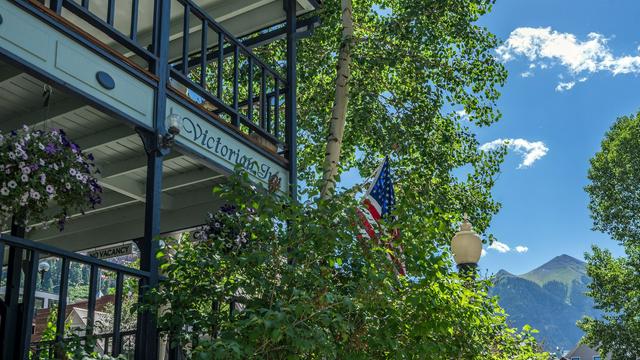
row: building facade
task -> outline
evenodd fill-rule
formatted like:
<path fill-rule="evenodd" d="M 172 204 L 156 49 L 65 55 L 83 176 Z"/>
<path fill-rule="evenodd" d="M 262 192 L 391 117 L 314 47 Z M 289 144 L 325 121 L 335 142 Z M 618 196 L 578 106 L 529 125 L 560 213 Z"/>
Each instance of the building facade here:
<path fill-rule="evenodd" d="M 98 181 L 103 190 L 101 203 L 88 211 L 69 215 L 64 231 L 15 221 L 1 229 L 0 248 L 2 289 L 0 305 L 0 359 L 27 359 L 39 345 L 32 340 L 38 285 L 44 277 L 43 262 L 56 263 L 57 330 L 52 345 L 65 343 L 65 322 L 72 309 L 81 309 L 70 304 L 70 279 L 79 263 L 85 270 L 83 309 L 81 317 L 90 333 L 96 320 L 97 301 L 105 274 L 111 275 L 115 309 L 111 332 L 99 335 L 112 355 L 121 354 L 125 336 L 134 337 L 135 359 L 158 359 L 161 333 L 150 313 L 139 313 L 134 331 L 122 332 L 123 283 L 131 278 L 139 282 L 141 292 L 158 285 L 159 277 L 156 256 L 160 235 L 191 229 L 203 223 L 205 213 L 221 205 L 211 193 L 211 188 L 222 181 L 237 167 L 245 169 L 256 184 L 296 197 L 296 40 L 318 23 L 312 12 L 320 6 L 317 0 L 0 0 L 0 133 L 6 134 L 26 126 L 35 129 L 61 129 L 87 153 L 92 153 L 99 170 Z M 134 244 L 140 259 L 139 269 L 85 255 L 87 250 L 108 248 L 112 244 Z M 285 56 L 269 64 L 254 54 L 255 49 L 277 40 L 285 43 Z"/>
<path fill-rule="evenodd" d="M 611 360 L 611 356 L 602 356 L 595 350 L 584 344 L 578 344 L 574 349 L 561 358 L 561 360 Z"/>

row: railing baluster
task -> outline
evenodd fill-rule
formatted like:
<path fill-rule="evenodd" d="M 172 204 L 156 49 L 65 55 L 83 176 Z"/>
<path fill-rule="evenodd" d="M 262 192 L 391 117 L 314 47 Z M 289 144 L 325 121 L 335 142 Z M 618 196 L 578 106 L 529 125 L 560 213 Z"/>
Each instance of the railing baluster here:
<path fill-rule="evenodd" d="M 5 246 L 4 242 L 0 241 L 0 279 L 2 279 L 3 270 L 4 266 L 4 258 Z M 1 295 L 4 297 L 6 295 L 4 294 L 0 294 Z"/>
<path fill-rule="evenodd" d="M 189 3 L 187 2 L 184 7 L 183 31 L 182 56 L 182 70 L 183 74 L 187 75 L 189 69 L 188 65 L 189 49 L 189 31 L 190 29 L 189 24 L 189 20 L 191 12 L 191 8 Z"/>
<path fill-rule="evenodd" d="M 218 39 L 217 74 L 217 95 L 218 99 L 222 100 L 223 90 L 223 72 L 224 50 L 224 35 L 222 32 L 218 32 Z"/>
<path fill-rule="evenodd" d="M 271 134 L 272 124 L 272 107 L 273 109 L 272 102 L 273 97 L 271 94 L 273 93 L 268 93 L 266 96 L 267 102 L 266 100 L 267 107 L 266 120 L 267 118 L 266 131 Z"/>
<path fill-rule="evenodd" d="M 248 58 L 248 90 L 247 117 L 251 122 L 253 118 L 253 75 L 254 77 L 253 68 L 253 59 L 250 55 Z"/>
<path fill-rule="evenodd" d="M 233 88 L 233 104 L 234 112 L 232 119 L 232 124 L 237 127 L 239 127 L 239 110 L 238 106 L 239 86 L 239 47 L 236 45 L 234 49 L 234 64 L 233 83 L 234 81 Z"/>
<path fill-rule="evenodd" d="M 139 0 L 132 0 L 132 11 L 130 29 L 130 37 L 133 41 L 137 41 L 138 21 L 139 4 Z"/>
<path fill-rule="evenodd" d="M 85 8 L 86 9 L 88 9 L 89 5 L 89 0 L 82 0 L 81 2 L 81 6 Z"/>
<path fill-rule="evenodd" d="M 122 272 L 117 272 L 116 281 L 116 285 L 114 313 L 113 335 L 112 350 L 112 355 L 117 356 L 121 353 L 121 330 L 122 308 L 123 278 L 124 276 Z"/>
<path fill-rule="evenodd" d="M 266 92 L 266 76 L 265 71 L 267 70 L 263 67 L 261 67 L 261 82 L 260 87 L 261 85 L 260 96 L 260 127 L 266 130 L 266 105 L 267 107 L 266 100 L 267 99 Z"/>
<path fill-rule="evenodd" d="M 98 278 L 99 268 L 95 265 L 91 265 L 90 271 L 89 284 L 89 296 L 87 308 L 87 334 L 92 335 L 94 331 L 95 315 L 96 301 L 98 290 Z"/>
<path fill-rule="evenodd" d="M 57 312 L 56 327 L 55 341 L 58 347 L 58 355 L 60 356 L 64 354 L 63 344 L 66 315 L 66 311 L 68 290 L 68 286 L 70 267 L 69 259 L 65 258 L 62 258 L 59 293 L 59 299 Z"/>
<path fill-rule="evenodd" d="M 19 301 L 21 273 L 24 250 L 18 247 L 9 245 L 9 254 L 6 285 L 4 301 L 6 308 L 6 312 L 3 316 L 2 322 L 0 323 L 3 327 L 0 332 L 3 336 L 0 345 L 0 350 L 2 354 L 0 358 L 7 359 L 13 358 L 17 350 L 16 345 L 17 341 L 15 329 L 17 328 L 18 324 Z M 14 227 L 12 224 L 12 234 Z"/>
<path fill-rule="evenodd" d="M 209 27 L 207 19 L 203 19 L 202 29 L 201 46 L 201 52 L 200 57 L 201 63 L 200 86 L 206 90 L 206 77 L 207 55 L 208 31 Z"/>
<path fill-rule="evenodd" d="M 18 344 L 19 347 L 17 353 L 19 359 L 28 359 L 29 348 L 32 330 L 36 285 L 40 253 L 36 250 L 32 250 L 28 266 L 25 270 L 25 276 L 23 292 L 23 316 L 21 320 L 20 332 L 19 336 L 20 340 Z"/>
<path fill-rule="evenodd" d="M 275 93 L 274 126 L 274 134 L 275 138 L 279 138 L 279 129 L 280 107 L 280 96 L 279 89 L 280 83 L 278 79 L 274 76 L 275 82 Z"/>
<path fill-rule="evenodd" d="M 107 22 L 107 23 L 112 26 L 114 25 L 115 7 L 115 0 L 108 0 Z"/>
<path fill-rule="evenodd" d="M 50 7 L 55 13 L 60 14 L 62 9 L 63 1 L 65 0 L 51 0 L 50 3 Z"/>

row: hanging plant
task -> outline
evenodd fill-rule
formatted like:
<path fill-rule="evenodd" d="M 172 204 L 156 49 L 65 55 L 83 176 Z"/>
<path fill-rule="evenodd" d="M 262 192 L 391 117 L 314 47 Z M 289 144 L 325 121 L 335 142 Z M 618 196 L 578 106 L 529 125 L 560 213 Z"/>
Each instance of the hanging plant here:
<path fill-rule="evenodd" d="M 242 230 L 238 220 L 239 215 L 235 206 L 227 204 L 220 208 L 217 212 L 208 214 L 206 223 L 193 233 L 194 239 L 198 241 L 206 241 L 214 246 L 218 246 L 222 252 L 226 254 L 231 253 L 236 253 L 240 251 L 247 245 L 248 241 L 246 232 Z"/>
<path fill-rule="evenodd" d="M 83 154 L 78 146 L 69 140 L 63 130 L 57 129 L 42 131 L 25 126 L 20 130 L 5 134 L 0 133 L 0 225 L 8 223 L 13 218 L 19 219 L 22 225 L 40 223 L 49 224 L 55 222 L 62 231 L 69 214 L 82 213 L 100 203 L 102 189 L 94 176 L 97 172 L 92 154 Z M 47 212 L 51 209 L 57 209 L 53 212 Z"/>

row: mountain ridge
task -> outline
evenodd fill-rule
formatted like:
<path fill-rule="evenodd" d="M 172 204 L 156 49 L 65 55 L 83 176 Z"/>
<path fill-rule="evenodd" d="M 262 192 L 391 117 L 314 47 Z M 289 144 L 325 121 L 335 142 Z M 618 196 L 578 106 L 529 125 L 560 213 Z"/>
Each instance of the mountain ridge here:
<path fill-rule="evenodd" d="M 576 322 L 584 316 L 599 316 L 599 312 L 593 308 L 593 300 L 586 295 L 590 281 L 586 273 L 586 263 L 568 255 L 564 254 L 555 257 L 538 267 L 524 274 L 516 275 L 502 269 L 494 275 L 494 285 L 489 294 L 498 296 L 498 302 L 505 310 L 509 314 L 508 321 L 511 325 L 520 328 L 527 323 L 540 331 L 535 337 L 543 344 L 546 350 L 554 350 L 558 347 L 565 349 L 570 349 L 579 341 L 583 334 L 581 330 L 576 326 Z"/>

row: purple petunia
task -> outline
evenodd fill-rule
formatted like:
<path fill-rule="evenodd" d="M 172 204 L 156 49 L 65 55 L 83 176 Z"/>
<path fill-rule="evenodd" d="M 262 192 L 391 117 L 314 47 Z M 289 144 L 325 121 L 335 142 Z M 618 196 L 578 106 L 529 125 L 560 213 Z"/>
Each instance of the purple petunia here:
<path fill-rule="evenodd" d="M 50 143 L 48 144 L 47 144 L 44 150 L 47 154 L 52 155 L 56 153 L 57 151 L 56 147 L 52 144 Z"/>

